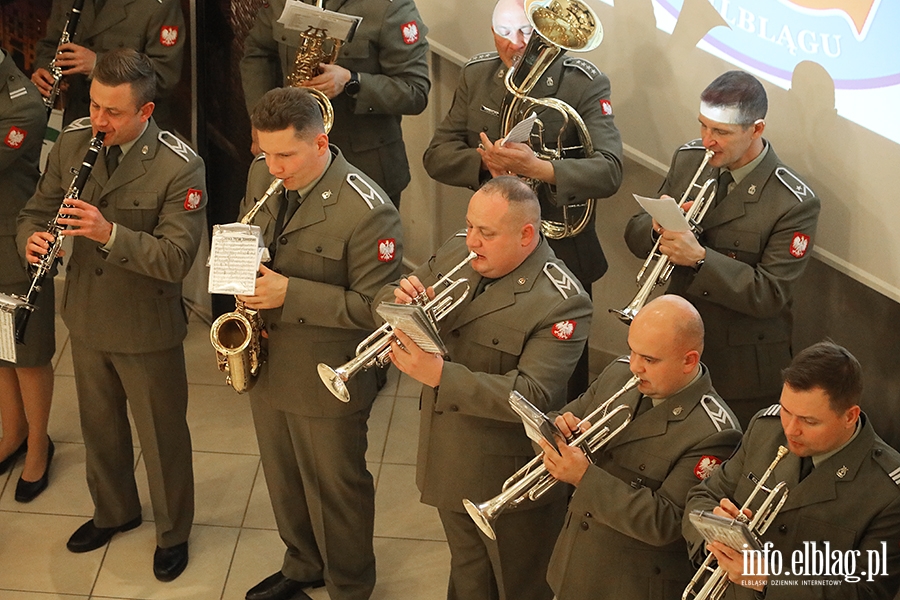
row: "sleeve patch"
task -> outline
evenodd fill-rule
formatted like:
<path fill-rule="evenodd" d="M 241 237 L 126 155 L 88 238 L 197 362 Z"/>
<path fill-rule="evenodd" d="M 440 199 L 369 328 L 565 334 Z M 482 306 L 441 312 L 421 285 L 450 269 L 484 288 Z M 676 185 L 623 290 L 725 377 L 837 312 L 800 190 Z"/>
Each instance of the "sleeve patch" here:
<path fill-rule="evenodd" d="M 566 320 L 554 324 L 552 328 L 552 333 L 557 339 L 565 341 L 571 339 L 574 333 L 576 326 L 576 321 L 572 320 Z"/>
<path fill-rule="evenodd" d="M 380 195 L 368 182 L 355 173 L 348 173 L 346 180 L 351 187 L 359 193 L 370 209 L 374 209 L 377 205 L 385 204 L 385 200 Z"/>
<path fill-rule="evenodd" d="M 716 429 L 720 432 L 726 429 L 738 429 L 727 410 L 717 399 L 710 395 L 704 395 L 701 401 L 701 405 L 706 412 Z"/>
<path fill-rule="evenodd" d="M 159 40 L 162 45 L 167 47 L 171 47 L 177 45 L 179 34 L 179 30 L 178 26 L 172 25 L 165 25 L 161 27 L 160 32 Z"/>
<path fill-rule="evenodd" d="M 91 128 L 91 123 L 89 117 L 83 117 L 72 122 L 65 129 L 65 131 L 73 131 L 86 129 Z"/>
<path fill-rule="evenodd" d="M 777 177 L 797 198 L 801 202 L 815 195 L 812 189 L 791 171 L 784 167 L 778 167 L 775 172 Z"/>
<path fill-rule="evenodd" d="M 419 40 L 419 30 L 416 21 L 411 21 L 401 25 L 401 31 L 403 42 L 407 45 L 411 45 L 415 43 Z"/>
<path fill-rule="evenodd" d="M 196 153 L 183 141 L 167 131 L 160 131 L 158 135 L 159 140 L 187 162 L 189 162 L 192 156 L 197 157 Z"/>
<path fill-rule="evenodd" d="M 27 131 L 14 126 L 11 126 L 4 139 L 4 144 L 12 149 L 19 149 L 22 145 L 27 135 Z"/>
<path fill-rule="evenodd" d="M 606 99 L 600 99 L 600 104 L 602 112 L 605 116 L 610 116 L 613 114 L 613 110 L 612 105 L 610 100 Z"/>
<path fill-rule="evenodd" d="M 392 262 L 395 257 L 395 238 L 388 238 L 378 240 L 378 260 L 381 262 Z"/>
<path fill-rule="evenodd" d="M 569 57 L 564 60 L 563 65 L 566 67 L 570 67 L 575 68 L 583 72 L 588 78 L 592 80 L 601 73 L 591 62 L 581 58 Z"/>
<path fill-rule="evenodd" d="M 565 299 L 569 298 L 580 293 L 581 289 L 578 283 L 556 264 L 548 261 L 543 268 L 544 273 Z"/>
<path fill-rule="evenodd" d="M 810 241 L 810 237 L 802 232 L 794 232 L 790 248 L 790 254 L 796 258 L 802 258 L 806 253 L 808 249 Z"/>
<path fill-rule="evenodd" d="M 701 481 L 707 479 L 715 470 L 719 468 L 723 461 L 717 457 L 710 455 L 703 455 L 699 460 L 694 469 L 695 476 Z"/>
<path fill-rule="evenodd" d="M 197 209 L 200 205 L 202 200 L 202 190 L 190 188 L 187 192 L 184 204 L 184 208 L 189 211 Z"/>

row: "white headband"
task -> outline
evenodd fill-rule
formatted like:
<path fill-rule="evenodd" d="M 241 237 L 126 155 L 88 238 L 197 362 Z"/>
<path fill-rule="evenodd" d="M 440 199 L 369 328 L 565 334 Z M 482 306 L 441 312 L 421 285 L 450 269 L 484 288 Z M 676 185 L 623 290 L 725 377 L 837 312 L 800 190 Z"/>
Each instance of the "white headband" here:
<path fill-rule="evenodd" d="M 709 119 L 719 123 L 725 124 L 742 125 L 741 113 L 739 107 L 734 105 L 729 106 L 721 105 L 711 105 L 701 100 L 700 107 L 700 114 Z"/>

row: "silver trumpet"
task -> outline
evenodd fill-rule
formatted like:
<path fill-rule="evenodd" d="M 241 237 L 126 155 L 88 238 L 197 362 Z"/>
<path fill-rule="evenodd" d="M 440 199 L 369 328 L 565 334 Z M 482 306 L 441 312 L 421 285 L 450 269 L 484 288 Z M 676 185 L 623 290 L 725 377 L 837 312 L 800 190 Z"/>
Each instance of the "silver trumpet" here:
<path fill-rule="evenodd" d="M 463 505 L 470 516 L 483 533 L 492 540 L 497 539 L 491 524 L 500 513 L 509 508 L 514 508 L 526 500 L 536 501 L 558 482 L 548 471 L 543 462 L 543 451 L 504 482 L 501 493 L 493 498 L 479 504 L 463 499 Z M 568 445 L 579 447 L 583 450 L 588 458 L 608 443 L 629 424 L 632 418 L 632 409 L 623 403 L 610 411 L 609 407 L 624 394 L 637 386 L 640 380 L 638 376 L 634 376 L 629 380 L 614 394 L 579 422 L 579 428 L 599 415 L 600 419 L 577 437 L 565 440 Z M 622 423 L 611 430 L 611 421 L 620 413 L 624 413 Z M 511 396 L 519 393 L 512 390 Z"/>
<path fill-rule="evenodd" d="M 659 285 L 665 284 L 671 276 L 675 266 L 666 255 L 659 252 L 659 240 L 658 238 L 638 273 L 636 279 L 639 290 L 630 304 L 622 309 L 609 309 L 610 313 L 616 314 L 621 321 L 630 325 L 634 318 L 647 302 L 652 291 Z M 712 204 L 716 194 L 716 182 L 715 178 L 708 178 L 700 188 L 685 216 L 694 235 L 699 235 L 702 231 L 701 223 Z M 678 204 L 681 208 L 689 199 L 689 195 L 697 185 L 697 181 L 714 153 L 712 150 L 706 150 L 704 157 Z"/>
<path fill-rule="evenodd" d="M 779 446 L 776 456 L 739 510 L 736 520 L 747 524 L 749 530 L 757 539 L 763 535 L 772 523 L 789 496 L 785 481 L 780 482 L 772 488 L 766 488 L 765 484 L 780 461 L 789 452 L 785 446 Z M 731 582 L 723 568 L 713 565 L 716 561 L 714 555 L 710 552 L 682 594 L 682 600 L 720 600 Z M 760 491 L 767 492 L 767 496 L 751 519 L 744 514 L 744 510 L 749 509 L 751 503 Z M 701 588 L 696 589 L 707 573 L 711 574 Z"/>
<path fill-rule="evenodd" d="M 340 367 L 332 368 L 324 363 L 318 363 L 317 370 L 322 381 L 335 397 L 344 402 L 349 402 L 350 394 L 345 383 L 359 371 L 368 369 L 374 366 L 383 367 L 390 363 L 391 344 L 396 338 L 390 323 L 385 323 L 357 345 L 355 357 Z M 427 294 L 423 292 L 413 299 L 412 303 L 422 306 L 427 316 L 436 324 L 464 301 L 469 291 L 468 279 L 463 278 L 451 279 L 457 272 L 478 256 L 475 252 L 470 252 L 463 260 L 431 286 L 435 288 L 446 285 L 433 299 L 429 300 Z M 454 298 L 453 291 L 463 284 L 466 290 L 459 296 Z"/>

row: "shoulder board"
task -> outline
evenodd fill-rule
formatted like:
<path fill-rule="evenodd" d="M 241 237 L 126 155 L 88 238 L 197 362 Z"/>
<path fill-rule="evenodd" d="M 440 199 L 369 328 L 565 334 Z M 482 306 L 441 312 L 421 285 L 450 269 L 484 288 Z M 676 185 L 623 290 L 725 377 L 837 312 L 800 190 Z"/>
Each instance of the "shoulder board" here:
<path fill-rule="evenodd" d="M 778 167 L 775 172 L 777 177 L 797 198 L 801 202 L 815 195 L 812 189 L 806 184 L 795 174 L 785 167 Z"/>
<path fill-rule="evenodd" d="M 724 429 L 738 429 L 726 408 L 714 397 L 710 395 L 704 395 L 701 399 L 701 405 L 718 431 L 720 432 Z"/>
<path fill-rule="evenodd" d="M 366 203 L 371 210 L 378 206 L 386 203 L 380 195 L 367 181 L 355 173 L 349 173 L 346 178 L 347 183 L 356 190 Z"/>
<path fill-rule="evenodd" d="M 873 459 L 879 464 L 898 487 L 900 487 L 900 460 L 898 460 L 897 454 L 889 447 L 884 448 L 876 447 L 872 452 Z"/>
<path fill-rule="evenodd" d="M 66 127 L 64 131 L 73 131 L 87 129 L 91 127 L 90 117 L 83 117 L 85 118 L 78 119 L 70 123 L 68 127 Z"/>
<path fill-rule="evenodd" d="M 261 160 L 265 160 L 265 154 L 263 153 L 261 153 L 254 158 L 253 162 L 257 162 Z"/>
<path fill-rule="evenodd" d="M 463 237 L 463 238 L 467 237 L 467 233 L 466 229 L 462 229 L 454 234 L 454 237 Z"/>
<path fill-rule="evenodd" d="M 627 364 L 630 364 L 630 359 L 628 355 L 624 355 L 617 358 L 615 362 Z"/>
<path fill-rule="evenodd" d="M 158 140 L 168 147 L 187 162 L 191 161 L 191 156 L 196 157 L 197 155 L 186 143 L 168 131 L 163 130 L 158 133 Z"/>
<path fill-rule="evenodd" d="M 576 68 L 584 73 L 589 79 L 593 80 L 596 76 L 600 75 L 600 71 L 589 61 L 582 58 L 574 57 L 570 57 L 563 60 L 564 67 Z"/>
<path fill-rule="evenodd" d="M 678 149 L 680 150 L 684 150 L 701 149 L 705 150 L 705 147 L 703 146 L 702 139 L 699 138 L 686 143 Z"/>
<path fill-rule="evenodd" d="M 759 415 L 760 418 L 765 417 L 775 417 L 780 416 L 780 404 L 774 404 L 764 409 L 763 409 Z"/>
<path fill-rule="evenodd" d="M 577 295 L 581 290 L 580 286 L 577 281 L 568 275 L 563 269 L 553 262 L 547 262 L 543 269 L 544 273 L 560 293 L 564 299 Z"/>
<path fill-rule="evenodd" d="M 478 54 L 472 57 L 467 61 L 466 65 L 469 65 L 477 63 L 495 59 L 499 57 L 499 54 L 495 51 Z"/>

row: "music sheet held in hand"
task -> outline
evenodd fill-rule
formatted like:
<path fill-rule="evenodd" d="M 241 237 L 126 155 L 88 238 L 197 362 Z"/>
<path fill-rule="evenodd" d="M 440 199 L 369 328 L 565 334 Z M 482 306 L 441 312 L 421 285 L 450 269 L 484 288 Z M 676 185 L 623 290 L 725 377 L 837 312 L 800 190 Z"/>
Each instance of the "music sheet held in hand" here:
<path fill-rule="evenodd" d="M 15 363 L 17 359 L 15 336 L 15 314 L 17 310 L 26 310 L 22 307 L 25 303 L 17 298 L 10 297 L 5 294 L 0 294 L 0 359 L 10 362 Z"/>
<path fill-rule="evenodd" d="M 255 291 L 255 283 L 260 264 L 268 255 L 267 249 L 262 246 L 261 230 L 258 226 L 236 223 L 214 226 L 209 261 L 210 272 L 209 276 L 208 293 L 236 295 L 253 295 Z"/>
<path fill-rule="evenodd" d="M 300 0 L 288 0 L 278 21 L 288 29 L 300 31 L 307 31 L 310 27 L 327 31 L 327 37 L 339 39 L 343 42 L 349 42 L 363 18 L 361 17 L 322 9 L 305 3 Z"/>
<path fill-rule="evenodd" d="M 524 119 L 514 126 L 505 137 L 501 140 L 500 145 L 503 146 L 508 142 L 517 142 L 519 143 L 527 141 L 529 138 L 534 124 L 537 119 L 536 113 L 532 112 L 530 116 Z"/>
<path fill-rule="evenodd" d="M 670 197 L 662 198 L 655 198 L 643 197 L 633 193 L 634 197 L 644 210 L 648 213 L 665 229 L 675 232 L 681 232 L 690 230 L 688 222 L 684 215 L 684 211 L 679 207 L 674 199 Z"/>

